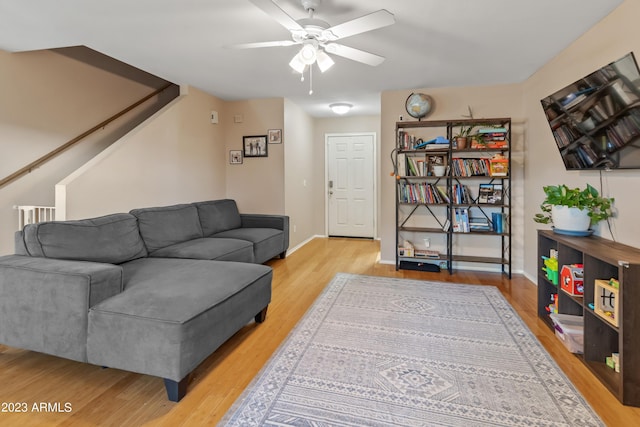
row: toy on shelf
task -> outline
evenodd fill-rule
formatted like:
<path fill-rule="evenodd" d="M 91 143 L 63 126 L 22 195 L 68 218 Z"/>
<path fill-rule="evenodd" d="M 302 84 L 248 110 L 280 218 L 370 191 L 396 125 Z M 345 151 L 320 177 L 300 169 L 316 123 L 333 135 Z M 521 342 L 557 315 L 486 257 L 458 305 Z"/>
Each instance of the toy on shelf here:
<path fill-rule="evenodd" d="M 545 308 L 548 313 L 553 314 L 557 314 L 558 312 L 558 295 L 554 293 L 555 294 L 551 294 L 550 299 L 551 303 L 546 307 Z"/>
<path fill-rule="evenodd" d="M 566 292 L 572 295 L 583 295 L 584 285 L 583 264 L 573 264 L 569 265 L 563 265 L 560 276 L 561 278 L 561 288 Z"/>
<path fill-rule="evenodd" d="M 606 357 L 605 362 L 608 367 L 619 373 L 620 371 L 620 364 L 619 353 L 614 352 L 611 356 Z"/>
<path fill-rule="evenodd" d="M 598 316 L 614 326 L 618 327 L 619 315 L 619 283 L 617 289 L 614 285 L 618 283 L 614 278 L 613 282 L 605 280 L 595 279 L 594 296 L 594 302 L 595 306 L 594 311 Z"/>
<path fill-rule="evenodd" d="M 544 267 L 541 269 L 546 272 L 546 277 L 553 285 L 558 285 L 558 262 L 557 258 L 542 256 L 542 258 L 544 261 Z"/>

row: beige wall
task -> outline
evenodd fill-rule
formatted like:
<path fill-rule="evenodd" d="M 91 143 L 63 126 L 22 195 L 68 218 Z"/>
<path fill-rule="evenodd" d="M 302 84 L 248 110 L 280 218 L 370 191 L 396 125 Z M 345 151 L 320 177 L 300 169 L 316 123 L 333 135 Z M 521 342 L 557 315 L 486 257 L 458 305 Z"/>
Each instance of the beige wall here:
<path fill-rule="evenodd" d="M 317 180 L 314 173 L 319 164 L 318 159 L 315 154 L 315 143 L 313 136 L 314 120 L 299 107 L 289 100 L 285 100 L 284 129 L 285 171 L 284 189 L 285 195 L 285 212 L 290 218 L 290 248 L 294 249 L 312 236 L 318 234 L 314 222 L 319 209 L 314 202 L 314 197 L 320 190 L 321 183 Z"/>
<path fill-rule="evenodd" d="M 0 140 L 0 179 L 5 177 L 87 130 L 151 92 L 151 88 L 49 51 L 11 53 L 0 51 Z M 102 129 L 71 152 L 66 152 L 20 179 L 0 189 L 0 254 L 13 253 L 13 233 L 17 230 L 18 214 L 12 207 L 16 205 L 54 205 L 54 185 L 113 141 L 113 135 L 119 131 L 115 124 Z"/>
<path fill-rule="evenodd" d="M 524 241 L 525 273 L 536 282 L 537 273 L 537 241 L 536 228 L 545 227 L 535 223 L 532 219 L 544 197 L 542 186 L 564 183 L 571 186 L 584 186 L 587 182 L 600 189 L 600 173 L 596 171 L 566 171 L 540 105 L 541 99 L 603 66 L 620 58 L 631 51 L 635 51 L 636 58 L 640 60 L 640 27 L 636 24 L 640 13 L 640 2 L 627 0 L 603 20 L 542 68 L 524 83 L 524 103 L 525 113 L 528 118 L 525 170 L 525 201 L 524 218 L 526 226 Z M 640 179 L 640 171 L 622 171 L 602 172 L 604 195 L 616 197 L 615 206 L 618 216 L 611 221 L 614 239 L 632 246 L 640 247 L 640 234 L 637 217 L 640 204 L 636 195 Z M 602 222 L 595 233 L 611 239 L 607 225 Z"/>
<path fill-rule="evenodd" d="M 283 132 L 284 144 L 268 144 L 268 157 L 244 158 L 241 165 L 230 165 L 226 160 L 226 196 L 237 201 L 240 211 L 246 213 L 266 213 L 283 214 L 285 209 L 284 194 L 284 146 L 287 140 L 287 135 Z M 270 99 L 258 99 L 245 101 L 225 102 L 220 114 L 220 124 L 224 131 L 226 157 L 229 157 L 229 150 L 242 150 L 243 136 L 266 135 L 269 129 L 284 129 L 284 98 L 272 98 Z M 235 122 L 236 115 L 242 122 Z"/>
<path fill-rule="evenodd" d="M 380 195 L 381 201 L 380 231 L 381 243 L 381 262 L 393 263 L 395 258 L 395 179 L 388 174 L 393 169 L 388 157 L 395 146 L 395 124 L 401 115 L 408 121 L 408 116 L 404 108 L 406 99 L 411 92 L 423 92 L 432 96 L 435 103 L 435 109 L 428 119 L 433 120 L 459 119 L 468 114 L 468 105 L 472 110 L 475 118 L 512 117 L 512 178 L 511 183 L 512 207 L 512 268 L 514 272 L 521 271 L 523 266 L 521 239 L 522 234 L 523 170 L 524 126 L 525 121 L 522 106 L 522 92 L 521 85 L 506 85 L 479 87 L 438 88 L 427 88 L 403 91 L 387 91 L 382 93 L 381 140 L 381 149 L 382 163 Z M 482 244 L 487 244 L 489 248 L 495 248 L 499 241 L 486 239 L 486 241 L 474 241 L 477 250 L 482 250 Z M 497 265 L 472 264 L 472 268 L 481 269 L 500 269 Z M 444 243 L 444 236 L 434 242 L 435 247 Z"/>
<path fill-rule="evenodd" d="M 184 203 L 225 197 L 225 166 L 226 162 L 224 134 L 219 126 L 210 122 L 210 111 L 221 109 L 223 102 L 194 88 L 188 88 L 188 93 L 175 100 L 142 125 L 108 148 L 56 186 L 56 207 L 66 206 L 66 219 L 86 218 L 116 212 L 126 212 L 134 208 Z"/>

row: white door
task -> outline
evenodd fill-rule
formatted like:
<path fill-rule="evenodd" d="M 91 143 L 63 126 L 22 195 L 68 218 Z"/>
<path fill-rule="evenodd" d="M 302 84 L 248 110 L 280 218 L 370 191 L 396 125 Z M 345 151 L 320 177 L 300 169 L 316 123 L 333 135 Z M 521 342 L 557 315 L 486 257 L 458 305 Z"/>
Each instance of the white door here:
<path fill-rule="evenodd" d="M 328 232 L 329 236 L 337 236 L 374 238 L 374 156 L 375 134 L 371 133 L 362 134 L 332 134 L 326 136 L 327 146 L 327 164 Z"/>

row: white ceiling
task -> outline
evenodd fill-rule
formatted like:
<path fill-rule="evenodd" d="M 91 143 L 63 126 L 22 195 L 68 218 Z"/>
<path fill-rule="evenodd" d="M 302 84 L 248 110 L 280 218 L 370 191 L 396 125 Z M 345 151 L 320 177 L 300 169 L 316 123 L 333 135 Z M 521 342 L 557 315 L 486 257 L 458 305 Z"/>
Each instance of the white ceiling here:
<path fill-rule="evenodd" d="M 287 64 L 298 50 L 298 46 L 243 50 L 225 48 L 232 44 L 290 39 L 288 31 L 247 0 L 0 0 L 0 50 L 17 51 L 84 45 L 175 83 L 191 85 L 225 100 L 277 97 L 287 97 L 315 117 L 332 116 L 327 105 L 333 102 L 354 103 L 353 115 L 380 114 L 380 91 L 419 88 L 513 83 L 523 81 L 617 7 L 622 0 L 324 0 L 314 16 L 335 25 L 384 8 L 395 15 L 396 23 L 388 27 L 343 39 L 340 43 L 384 56 L 387 60 L 377 68 L 334 56 L 336 64 L 323 75 L 315 68 L 313 78 L 313 95 L 308 94 L 309 80 L 302 82 Z M 296 20 L 307 17 L 299 0 L 274 0 L 277 4 Z"/>

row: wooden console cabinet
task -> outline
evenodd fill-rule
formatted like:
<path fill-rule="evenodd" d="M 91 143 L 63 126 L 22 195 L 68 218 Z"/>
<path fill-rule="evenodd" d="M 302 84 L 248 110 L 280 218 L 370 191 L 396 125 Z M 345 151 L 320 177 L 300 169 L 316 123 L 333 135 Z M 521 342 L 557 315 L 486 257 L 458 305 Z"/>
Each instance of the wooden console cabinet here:
<path fill-rule="evenodd" d="M 640 250 L 635 248 L 595 236 L 585 237 L 576 237 L 557 234 L 550 230 L 538 230 L 538 316 L 546 322 L 550 328 L 554 327 L 547 308 L 552 299 L 552 295 L 557 294 L 557 307 L 559 313 L 583 316 L 584 332 L 584 355 L 577 355 L 601 382 L 625 405 L 640 406 Z M 557 250 L 559 271 L 563 265 L 576 264 L 583 264 L 584 272 L 584 296 L 571 295 L 547 279 L 543 256 L 548 257 L 551 250 Z M 613 278 L 619 282 L 617 327 L 610 319 L 605 319 L 591 308 L 594 304 L 595 280 L 603 280 L 608 281 Z M 620 362 L 619 373 L 605 364 L 605 360 L 613 353 L 618 353 Z"/>

